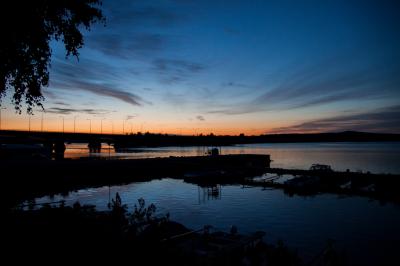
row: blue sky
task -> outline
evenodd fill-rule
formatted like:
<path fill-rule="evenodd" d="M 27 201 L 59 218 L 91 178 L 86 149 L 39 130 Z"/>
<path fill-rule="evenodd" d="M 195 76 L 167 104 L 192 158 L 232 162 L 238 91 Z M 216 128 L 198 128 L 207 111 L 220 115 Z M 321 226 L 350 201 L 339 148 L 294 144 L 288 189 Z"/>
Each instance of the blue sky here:
<path fill-rule="evenodd" d="M 104 0 L 103 9 L 107 19 L 106 26 L 98 25 L 85 34 L 85 46 L 80 51 L 79 61 L 73 58 L 65 59 L 65 51 L 61 43 L 52 43 L 53 55 L 49 88 L 44 90 L 48 129 L 59 126 L 60 116 L 64 116 L 70 128 L 73 116 L 79 116 L 81 130 L 87 130 L 87 118 L 97 125 L 102 120 L 105 128 L 113 127 L 117 132 L 128 125 L 135 131 L 146 129 L 154 132 L 185 133 L 250 134 L 296 132 L 319 132 L 353 130 L 376 132 L 400 132 L 400 5 L 397 1 L 281 1 L 200 1 L 190 0 L 138 1 L 118 1 Z M 9 127 L 25 127 L 23 116 L 17 117 L 10 105 L 5 112 Z"/>

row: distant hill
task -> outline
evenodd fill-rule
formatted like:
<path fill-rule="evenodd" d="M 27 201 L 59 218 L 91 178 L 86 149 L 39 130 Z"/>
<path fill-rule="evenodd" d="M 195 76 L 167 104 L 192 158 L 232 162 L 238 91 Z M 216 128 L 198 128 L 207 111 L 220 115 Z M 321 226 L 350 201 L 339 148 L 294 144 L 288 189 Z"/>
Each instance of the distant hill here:
<path fill-rule="evenodd" d="M 400 141 L 400 134 L 374 133 L 361 132 L 353 131 L 344 131 L 346 132 L 332 133 L 323 133 L 301 134 L 268 134 L 260 136 L 259 139 L 265 142 L 360 142 L 391 141 Z"/>

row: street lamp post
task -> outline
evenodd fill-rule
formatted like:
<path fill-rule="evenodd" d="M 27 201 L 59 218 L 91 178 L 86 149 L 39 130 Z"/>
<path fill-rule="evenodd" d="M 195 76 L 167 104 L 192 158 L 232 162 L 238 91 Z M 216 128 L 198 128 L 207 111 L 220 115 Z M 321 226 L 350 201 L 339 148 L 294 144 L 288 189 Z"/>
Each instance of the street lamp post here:
<path fill-rule="evenodd" d="M 90 124 L 89 123 L 90 127 L 90 135 L 91 133 L 91 119 L 86 119 L 90 121 L 89 122 Z"/>
<path fill-rule="evenodd" d="M 74 133 L 76 133 L 76 118 L 79 116 L 74 116 Z"/>
<path fill-rule="evenodd" d="M 65 131 L 64 128 L 65 130 L 64 125 L 65 120 L 64 122 L 64 116 L 61 116 L 62 120 L 62 131 L 63 135 Z"/>
<path fill-rule="evenodd" d="M 31 130 L 31 115 L 27 115 L 29 116 L 28 121 L 28 132 L 32 131 Z"/>
<path fill-rule="evenodd" d="M 105 121 L 105 118 L 102 118 L 101 121 L 101 135 L 103 131 L 102 128 L 102 123 L 104 119 Z"/>
<path fill-rule="evenodd" d="M 1 114 L 1 110 L 5 110 L 7 108 L 3 107 L 0 107 L 0 131 L 2 128 L 2 121 Z"/>
<path fill-rule="evenodd" d="M 41 132 L 43 132 L 43 121 L 44 115 L 44 111 L 42 111 L 41 116 Z"/>
<path fill-rule="evenodd" d="M 125 119 L 124 121 L 123 119 L 123 134 L 125 134 L 125 124 L 128 120 L 129 119 Z M 132 125 L 131 128 L 132 130 Z M 131 123 L 130 122 L 130 124 L 131 124 Z M 129 132 L 129 131 L 128 130 L 128 132 Z"/>

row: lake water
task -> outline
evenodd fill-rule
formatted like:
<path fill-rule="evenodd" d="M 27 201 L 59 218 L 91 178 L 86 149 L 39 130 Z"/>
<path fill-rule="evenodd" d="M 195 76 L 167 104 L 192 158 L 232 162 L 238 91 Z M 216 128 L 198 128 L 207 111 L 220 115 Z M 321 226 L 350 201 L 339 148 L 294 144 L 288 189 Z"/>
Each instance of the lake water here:
<path fill-rule="evenodd" d="M 109 199 L 119 192 L 123 202 L 128 204 L 131 212 L 138 198 L 144 197 L 147 204 L 154 203 L 157 208 L 157 212 L 161 214 L 170 213 L 171 219 L 182 223 L 192 229 L 198 229 L 208 224 L 213 226 L 218 230 L 228 231 L 231 225 L 236 225 L 240 233 L 249 233 L 259 230 L 266 231 L 265 240 L 270 243 L 281 239 L 290 247 L 297 250 L 306 262 L 310 260 L 323 249 L 329 239 L 335 240 L 335 247 L 340 251 L 344 249 L 351 264 L 366 265 L 398 265 L 399 259 L 397 253 L 400 247 L 400 206 L 388 203 L 383 205 L 376 201 L 372 201 L 362 197 L 341 197 L 331 194 L 322 194 L 311 197 L 295 196 L 290 197 L 280 189 L 244 188 L 238 185 L 222 186 L 218 195 L 213 197 L 208 194 L 203 188 L 174 179 L 165 178 L 148 182 L 134 183 L 121 186 L 103 187 L 77 191 L 64 198 L 67 204 L 71 205 L 77 201 L 82 203 L 96 205 L 98 210 L 106 210 Z M 53 198 L 45 197 L 37 199 L 37 203 L 62 200 L 62 196 L 58 195 Z"/>
<path fill-rule="evenodd" d="M 307 169 L 314 163 L 326 164 L 331 165 L 333 169 L 337 170 L 368 171 L 375 173 L 387 173 L 400 174 L 400 142 L 379 142 L 373 143 L 369 142 L 361 143 L 356 143 L 347 142 L 343 143 L 290 143 L 256 144 L 238 145 L 225 147 L 221 147 L 221 154 L 270 154 L 272 160 L 271 167 Z M 125 159 L 130 158 L 144 158 L 178 156 L 199 156 L 204 155 L 206 151 L 206 147 L 171 147 L 149 148 L 134 148 L 130 149 L 126 152 L 115 152 L 113 148 L 103 144 L 102 153 L 89 154 L 87 148 L 87 144 L 69 144 L 64 157 L 73 158 L 92 156 L 97 157 L 108 157 Z"/>
<path fill-rule="evenodd" d="M 137 199 L 143 197 L 147 203 L 155 203 L 160 214 L 169 212 L 172 219 L 182 223 L 191 229 L 197 229 L 209 224 L 221 230 L 229 230 L 231 225 L 236 225 L 241 233 L 248 233 L 261 230 L 266 232 L 266 242 L 274 242 L 281 238 L 290 247 L 296 249 L 306 262 L 310 260 L 324 248 L 328 239 L 334 239 L 337 250 L 345 250 L 351 263 L 361 265 L 400 265 L 397 253 L 400 248 L 400 205 L 384 204 L 361 197 L 342 197 L 332 194 L 322 194 L 311 197 L 294 196 L 290 197 L 279 189 L 244 188 L 240 186 L 222 186 L 220 194 L 215 197 L 211 197 L 196 185 L 184 183 L 183 181 L 166 178 L 165 179 L 119 186 L 96 188 L 74 192 L 65 198 L 68 204 L 72 204 L 77 200 L 83 203 L 96 205 L 99 210 L 106 210 L 110 195 L 114 196 L 117 191 L 121 194 L 123 202 L 128 203 L 131 211 Z M 375 173 L 400 173 L 400 142 L 381 142 L 379 143 L 305 143 L 236 145 L 221 148 L 221 154 L 270 154 L 273 161 L 270 166 L 275 167 L 308 169 L 313 163 L 328 164 L 335 170 L 369 171 Z M 179 156 L 202 156 L 206 151 L 206 147 L 171 147 L 130 149 L 129 152 L 119 153 L 107 148 L 98 154 L 89 154 L 84 144 L 72 144 L 67 146 L 66 157 L 105 156 L 122 159 Z M 36 202 L 58 201 L 64 197 L 58 196 L 54 198 L 43 197 Z"/>

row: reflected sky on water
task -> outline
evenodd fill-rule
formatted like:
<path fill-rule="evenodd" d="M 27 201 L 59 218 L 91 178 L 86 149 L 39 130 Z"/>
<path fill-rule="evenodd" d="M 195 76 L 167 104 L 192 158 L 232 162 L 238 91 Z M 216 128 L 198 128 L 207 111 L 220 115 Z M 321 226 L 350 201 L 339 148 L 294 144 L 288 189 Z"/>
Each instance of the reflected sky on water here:
<path fill-rule="evenodd" d="M 369 171 L 375 173 L 395 173 L 400 174 L 400 142 L 355 143 L 346 142 L 344 143 L 286 143 L 264 144 L 250 144 L 221 147 L 221 154 L 270 154 L 272 160 L 271 167 L 292 168 L 307 169 L 314 163 L 326 164 L 331 165 L 334 170 L 344 170 L 349 169 L 353 171 Z M 122 152 L 116 152 L 113 148 L 103 143 L 102 153 L 88 154 L 87 144 L 68 144 L 65 156 L 67 158 L 75 158 L 91 156 L 98 157 L 108 157 L 125 159 L 130 158 L 147 158 L 177 156 L 200 156 L 206 153 L 208 147 L 170 147 L 148 148 L 132 148 Z"/>
<path fill-rule="evenodd" d="M 395 255 L 400 245 L 400 206 L 388 203 L 384 204 L 361 197 L 346 197 L 329 194 L 323 194 L 305 197 L 301 196 L 288 196 L 280 189 L 244 188 L 238 185 L 222 186 L 218 195 L 213 196 L 208 194 L 203 188 L 176 179 L 164 179 L 118 186 L 95 188 L 74 192 L 65 198 L 67 204 L 71 205 L 77 200 L 82 203 L 96 205 L 99 210 L 106 210 L 109 199 L 119 192 L 124 203 L 128 204 L 131 212 L 138 198 L 144 197 L 147 204 L 154 203 L 157 207 L 158 213 L 170 213 L 172 220 L 176 220 L 193 229 L 198 229 L 207 224 L 213 225 L 218 229 L 228 231 L 231 225 L 236 225 L 241 233 L 248 233 L 260 230 L 267 232 L 266 241 L 273 242 L 282 239 L 290 246 L 297 249 L 305 260 L 309 260 L 324 247 L 328 239 L 335 239 L 338 250 L 345 249 L 349 254 L 353 262 L 372 265 L 379 265 L 386 260 L 395 259 Z M 60 195 L 53 198 L 44 197 L 37 200 L 37 203 L 62 200 Z"/>

